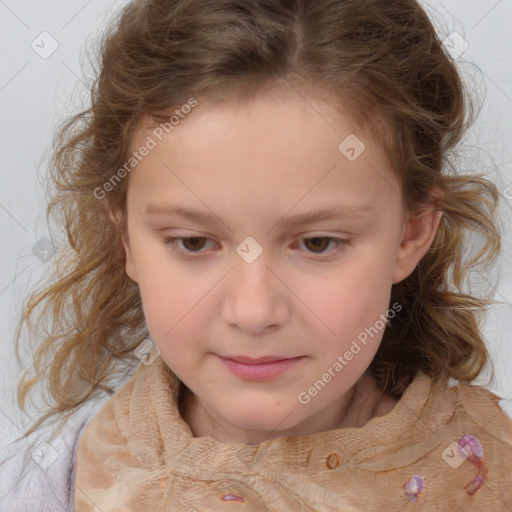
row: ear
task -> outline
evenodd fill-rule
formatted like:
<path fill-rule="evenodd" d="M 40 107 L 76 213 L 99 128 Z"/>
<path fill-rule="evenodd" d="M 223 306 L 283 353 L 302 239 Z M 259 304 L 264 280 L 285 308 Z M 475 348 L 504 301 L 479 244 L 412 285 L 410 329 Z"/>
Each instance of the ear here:
<path fill-rule="evenodd" d="M 125 270 L 130 279 L 136 283 L 138 283 L 132 251 L 129 242 L 127 230 L 122 236 L 122 242 L 125 254 Z M 109 210 L 109 215 L 111 219 L 114 224 L 119 225 L 122 219 L 122 212 L 116 209 L 117 210 Z"/>
<path fill-rule="evenodd" d="M 433 241 L 440 223 L 443 214 L 442 210 L 436 209 L 432 206 L 417 215 L 408 218 L 405 224 L 403 233 L 392 278 L 392 283 L 395 284 L 407 278 L 413 271 L 422 258 L 428 251 Z"/>

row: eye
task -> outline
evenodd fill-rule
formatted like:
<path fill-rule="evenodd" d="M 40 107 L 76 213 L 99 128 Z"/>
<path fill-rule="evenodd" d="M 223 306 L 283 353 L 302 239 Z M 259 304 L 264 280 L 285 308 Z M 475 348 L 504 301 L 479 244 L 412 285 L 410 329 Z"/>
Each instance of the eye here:
<path fill-rule="evenodd" d="M 301 239 L 307 243 L 303 244 L 309 249 L 310 246 L 314 249 L 313 254 L 325 254 L 325 251 L 321 249 L 324 248 L 333 242 L 337 245 L 334 250 L 328 252 L 337 252 L 337 250 L 348 244 L 348 240 L 344 240 L 336 238 L 324 236 L 317 237 L 307 238 Z M 317 248 L 320 251 L 316 251 Z"/>
<path fill-rule="evenodd" d="M 163 240 L 164 244 L 170 246 L 173 251 L 179 252 L 185 257 L 189 257 L 193 258 L 196 256 L 190 256 L 196 253 L 201 253 L 200 249 L 204 247 L 204 242 L 210 239 L 206 237 L 164 237 Z M 331 242 L 335 242 L 335 248 L 327 253 L 336 253 L 346 245 L 348 244 L 348 240 L 345 240 L 332 237 L 322 236 L 306 238 L 300 240 L 306 242 L 305 246 L 313 248 L 312 254 L 326 254 L 325 250 L 326 246 L 325 241 L 327 241 L 327 248 Z M 181 242 L 183 242 L 184 250 L 177 245 Z"/>
<path fill-rule="evenodd" d="M 165 244 L 170 246 L 172 250 L 184 253 L 185 254 L 198 252 L 201 247 L 197 247 L 204 245 L 201 241 L 209 240 L 205 237 L 166 237 L 163 239 Z M 179 241 L 184 241 L 185 250 L 177 247 Z"/>

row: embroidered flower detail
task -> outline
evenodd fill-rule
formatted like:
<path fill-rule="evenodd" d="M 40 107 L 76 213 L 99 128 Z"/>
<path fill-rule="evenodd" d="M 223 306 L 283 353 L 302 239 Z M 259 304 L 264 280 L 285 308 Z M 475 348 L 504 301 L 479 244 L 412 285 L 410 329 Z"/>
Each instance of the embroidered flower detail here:
<path fill-rule="evenodd" d="M 245 500 L 243 497 L 232 494 L 224 494 L 221 498 L 222 501 L 238 501 L 244 504 Z"/>
<path fill-rule="evenodd" d="M 459 441 L 459 448 L 458 446 L 459 455 L 463 456 L 461 453 L 467 454 L 467 461 L 476 466 L 477 470 L 478 470 L 477 475 L 474 480 L 467 484 L 464 489 L 466 490 L 467 494 L 471 496 L 479 489 L 480 489 L 487 478 L 487 469 L 482 459 L 484 454 L 483 448 L 479 440 L 475 436 L 468 434 L 462 437 Z"/>
<path fill-rule="evenodd" d="M 423 477 L 415 475 L 407 480 L 402 487 L 406 496 L 410 502 L 417 502 L 418 496 L 423 490 L 425 486 Z"/>
<path fill-rule="evenodd" d="M 478 465 L 478 460 L 483 457 L 483 448 L 481 444 L 477 438 L 473 435 L 467 434 L 462 437 L 459 441 L 459 455 L 463 456 L 460 451 L 464 451 L 467 455 L 468 461 Z"/>

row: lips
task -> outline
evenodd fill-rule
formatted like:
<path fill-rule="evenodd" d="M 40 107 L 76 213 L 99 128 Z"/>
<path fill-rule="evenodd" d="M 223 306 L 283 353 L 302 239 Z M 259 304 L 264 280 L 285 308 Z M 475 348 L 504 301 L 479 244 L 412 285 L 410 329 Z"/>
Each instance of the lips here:
<path fill-rule="evenodd" d="M 222 356 L 222 357 L 245 364 L 255 365 L 259 364 L 268 363 L 279 361 L 289 360 L 290 359 L 294 359 L 299 356 L 288 357 L 284 356 L 264 356 L 257 358 L 253 358 L 245 356 Z"/>
<path fill-rule="evenodd" d="M 229 357 L 219 356 L 220 361 L 223 363 L 224 367 L 231 371 L 235 375 L 243 380 L 260 381 L 270 380 L 278 377 L 294 367 L 306 358 L 303 356 L 288 358 L 283 358 L 283 356 L 265 356 L 257 358 L 252 358 L 245 356 L 231 356 Z"/>

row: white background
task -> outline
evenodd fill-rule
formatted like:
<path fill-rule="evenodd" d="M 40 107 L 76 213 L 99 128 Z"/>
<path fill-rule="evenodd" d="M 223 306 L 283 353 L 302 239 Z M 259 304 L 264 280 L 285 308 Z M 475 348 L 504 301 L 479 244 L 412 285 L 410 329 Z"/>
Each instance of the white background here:
<path fill-rule="evenodd" d="M 0 361 L 0 427 L 11 432 L 0 440 L 2 445 L 20 434 L 30 423 L 30 418 L 22 417 L 14 401 L 17 382 L 21 372 L 14 355 L 13 338 L 23 300 L 41 277 L 49 272 L 54 259 L 43 262 L 32 252 L 37 241 L 50 236 L 45 216 L 46 201 L 45 182 L 48 149 L 56 124 L 66 116 L 76 112 L 89 99 L 81 66 L 88 68 L 84 45 L 88 41 L 93 42 L 109 16 L 127 1 L 81 0 L 0 0 L 0 170 L 1 174 L 0 205 L 1 250 L 0 255 L 0 339 L 2 354 Z M 468 48 L 457 60 L 465 80 L 469 80 L 476 94 L 483 102 L 479 119 L 468 136 L 468 157 L 479 159 L 504 196 L 501 211 L 504 223 L 504 247 L 497 277 L 496 298 L 502 302 L 488 314 L 483 330 L 495 363 L 496 381 L 487 387 L 504 398 L 512 399 L 512 261 L 512 238 L 510 229 L 512 221 L 512 105 L 512 32 L 509 27 L 512 16 L 512 2 L 508 0 L 430 0 L 424 5 L 436 26 L 442 40 L 456 31 L 468 42 Z M 58 42 L 58 49 L 47 58 L 43 58 L 31 48 L 31 43 L 41 41 L 41 32 L 47 32 Z M 512 417 L 512 405 L 503 401 L 502 405 Z M 45 39 L 45 49 L 50 49 L 50 39 Z M 492 282 L 491 276 L 479 276 L 486 281 Z"/>

